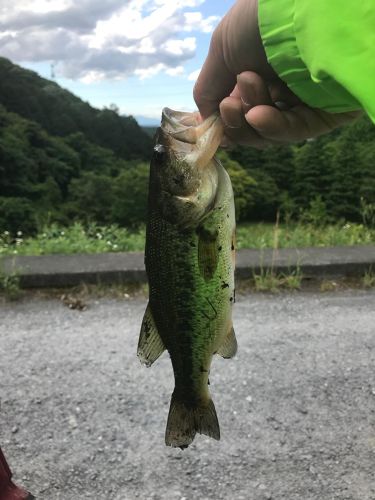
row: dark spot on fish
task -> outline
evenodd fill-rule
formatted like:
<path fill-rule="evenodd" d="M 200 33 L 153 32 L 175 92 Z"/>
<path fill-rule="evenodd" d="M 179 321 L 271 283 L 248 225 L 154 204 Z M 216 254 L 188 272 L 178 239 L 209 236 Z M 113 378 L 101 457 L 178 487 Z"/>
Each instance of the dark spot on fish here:
<path fill-rule="evenodd" d="M 191 247 L 195 248 L 196 246 L 196 244 L 192 241 L 191 240 L 190 245 Z"/>
<path fill-rule="evenodd" d="M 234 243 L 232 240 L 231 249 L 233 252 L 235 249 Z"/>
<path fill-rule="evenodd" d="M 233 297 L 230 297 L 230 302 L 233 302 L 234 298 L 233 300 Z"/>
<path fill-rule="evenodd" d="M 229 215 L 229 214 L 227 214 L 227 218 L 231 217 Z"/>
<path fill-rule="evenodd" d="M 208 385 L 210 385 L 210 380 L 208 378 Z"/>
<path fill-rule="evenodd" d="M 212 321 L 216 319 L 218 315 L 217 311 L 213 304 L 212 303 L 209 298 L 206 298 L 207 303 L 208 303 L 212 310 L 211 315 L 209 315 L 205 312 L 207 311 L 202 311 L 202 315 L 208 319 L 210 321 Z"/>
<path fill-rule="evenodd" d="M 229 284 L 223 281 L 221 287 L 222 289 L 229 288 Z"/>
<path fill-rule="evenodd" d="M 174 177 L 173 179 L 174 183 L 180 186 L 183 184 L 184 180 L 184 175 L 182 174 L 179 175 Z"/>
<path fill-rule="evenodd" d="M 219 246 L 218 249 L 218 251 L 221 251 L 222 250 L 222 246 Z"/>

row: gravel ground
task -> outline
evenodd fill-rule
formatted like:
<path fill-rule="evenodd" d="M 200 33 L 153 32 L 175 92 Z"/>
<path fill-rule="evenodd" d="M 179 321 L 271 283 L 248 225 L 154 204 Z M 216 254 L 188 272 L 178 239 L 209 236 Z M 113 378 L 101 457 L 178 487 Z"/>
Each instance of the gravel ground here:
<path fill-rule="evenodd" d="M 304 293 L 271 296 L 255 294 L 240 296 L 235 308 L 235 327 L 239 343 L 238 356 L 232 360 L 215 359 L 211 372 L 211 389 L 221 425 L 222 440 L 218 442 L 198 435 L 193 445 L 184 451 L 164 447 L 164 433 L 172 385 L 172 373 L 169 358 L 165 354 L 150 370 L 141 366 L 135 355 L 139 328 L 145 305 L 145 299 L 135 298 L 126 300 L 92 299 L 84 312 L 70 310 L 57 300 L 36 298 L 0 305 L 1 389 L 0 442 L 19 482 L 35 494 L 38 500 L 79 500 L 88 498 L 98 500 L 131 500 L 135 499 L 186 500 L 271 500 L 375 500 L 375 292 L 347 291 L 326 294 Z"/>

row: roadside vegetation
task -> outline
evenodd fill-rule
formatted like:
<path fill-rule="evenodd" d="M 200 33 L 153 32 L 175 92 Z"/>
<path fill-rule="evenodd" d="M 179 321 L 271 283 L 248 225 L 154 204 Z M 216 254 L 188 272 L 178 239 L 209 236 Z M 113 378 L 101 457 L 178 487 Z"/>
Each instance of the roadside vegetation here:
<path fill-rule="evenodd" d="M 9 275 L 4 274 L 0 271 L 0 297 L 3 295 L 6 299 L 11 301 L 16 300 L 20 297 L 21 293 L 19 277 L 15 274 Z"/>
<path fill-rule="evenodd" d="M 7 231 L 0 233 L 0 255 L 33 255 L 118 252 L 143 251 L 145 242 L 145 228 L 141 227 L 131 230 L 114 225 L 108 226 L 100 226 L 96 224 L 85 225 L 77 221 L 70 226 L 64 227 L 56 224 L 46 227 L 34 236 L 25 237 L 21 231 L 16 232 L 15 238 Z M 319 227 L 312 224 L 298 223 L 290 223 L 277 225 L 277 243 L 276 248 L 299 248 L 312 246 L 321 247 L 344 245 L 375 245 L 375 228 L 367 228 L 364 224 L 346 223 L 331 224 Z M 248 223 L 237 226 L 237 248 L 252 248 L 256 249 L 275 248 L 275 225 L 266 223 Z"/>

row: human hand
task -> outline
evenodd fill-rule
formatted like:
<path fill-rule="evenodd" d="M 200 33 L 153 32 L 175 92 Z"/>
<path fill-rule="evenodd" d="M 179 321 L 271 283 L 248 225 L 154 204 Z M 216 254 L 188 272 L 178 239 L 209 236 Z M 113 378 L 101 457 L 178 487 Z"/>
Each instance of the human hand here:
<path fill-rule="evenodd" d="M 353 120 L 361 113 L 360 111 L 332 114 L 316 108 L 312 108 L 302 102 L 277 75 L 267 60 L 258 27 L 257 0 L 239 0 L 226 15 L 213 33 L 208 55 L 194 89 L 194 97 L 202 117 L 206 118 L 219 109 L 225 126 L 225 135 L 224 144 L 240 144 L 263 148 L 269 145 L 296 142 L 320 135 Z"/>

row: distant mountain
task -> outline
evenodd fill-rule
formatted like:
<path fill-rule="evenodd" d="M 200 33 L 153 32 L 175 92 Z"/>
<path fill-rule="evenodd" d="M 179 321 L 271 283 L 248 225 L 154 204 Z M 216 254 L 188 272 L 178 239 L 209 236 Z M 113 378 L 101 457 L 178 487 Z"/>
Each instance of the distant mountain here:
<path fill-rule="evenodd" d="M 145 126 L 141 128 L 152 138 L 154 138 L 156 132 L 158 128 L 157 126 Z"/>
<path fill-rule="evenodd" d="M 141 127 L 145 128 L 146 127 L 150 127 L 155 128 L 159 127 L 160 123 L 161 115 L 161 109 L 160 112 L 160 119 L 150 118 L 140 115 L 135 115 L 135 118 Z"/>
<path fill-rule="evenodd" d="M 8 59 L 0 58 L 0 103 L 10 112 L 16 113 L 24 118 L 36 122 L 51 135 L 64 137 L 70 134 L 80 132 L 92 143 L 110 149 L 118 156 L 125 159 L 148 159 L 152 148 L 152 142 L 149 135 L 145 133 L 132 116 L 120 116 L 114 111 L 110 109 L 99 110 L 93 107 L 70 92 L 62 88 L 55 82 L 42 78 L 36 73 L 14 64 Z"/>
<path fill-rule="evenodd" d="M 97 110 L 55 83 L 19 66 L 4 58 L 0 58 L 0 236 L 5 230 L 14 235 L 20 230 L 25 234 L 33 234 L 47 223 L 56 222 L 69 225 L 74 219 L 88 222 L 132 224 L 136 213 L 144 220 L 147 188 L 148 166 L 153 144 L 152 138 L 141 128 L 133 117 L 120 116 L 114 109 Z M 143 194 L 140 202 L 133 201 L 139 190 Z M 129 215 L 129 205 L 133 212 Z"/>

